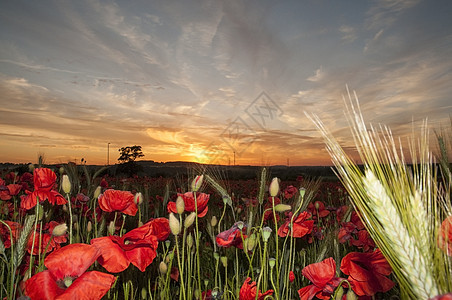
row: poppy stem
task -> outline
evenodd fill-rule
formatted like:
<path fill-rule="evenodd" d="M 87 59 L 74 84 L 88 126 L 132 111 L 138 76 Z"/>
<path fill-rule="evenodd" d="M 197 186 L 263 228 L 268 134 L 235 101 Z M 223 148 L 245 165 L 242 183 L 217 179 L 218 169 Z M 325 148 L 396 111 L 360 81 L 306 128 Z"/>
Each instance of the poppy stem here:
<path fill-rule="evenodd" d="M 68 202 L 68 206 L 70 219 L 69 226 L 69 244 L 72 244 L 72 233 L 73 221 L 71 205 L 70 195 L 68 194 L 66 194 L 66 195 Z"/>
<path fill-rule="evenodd" d="M 198 205 L 197 201 L 196 192 L 193 192 L 195 205 L 195 211 L 196 215 L 195 219 L 196 233 L 196 249 L 197 269 L 197 283 L 200 294 L 202 290 L 201 285 L 200 265 L 199 246 L 199 237 L 198 218 Z"/>

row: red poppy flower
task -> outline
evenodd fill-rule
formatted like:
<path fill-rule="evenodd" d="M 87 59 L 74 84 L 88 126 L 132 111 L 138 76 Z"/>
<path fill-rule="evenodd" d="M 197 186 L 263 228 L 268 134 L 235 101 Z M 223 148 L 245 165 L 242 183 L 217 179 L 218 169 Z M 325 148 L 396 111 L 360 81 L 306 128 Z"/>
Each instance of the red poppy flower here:
<path fill-rule="evenodd" d="M 258 296 L 257 299 L 259 300 L 263 300 L 267 295 L 271 295 L 273 292 L 273 290 L 269 290 L 264 293 L 261 293 L 261 291 L 256 291 L 257 289 L 257 285 L 255 281 L 251 282 L 251 278 L 249 276 L 244 282 L 240 290 L 239 295 L 239 300 L 255 300 L 256 298 L 256 292 Z"/>
<path fill-rule="evenodd" d="M 439 231 L 438 242 L 440 248 L 444 251 L 445 251 L 448 256 L 452 256 L 452 216 L 448 216 L 442 223 Z"/>
<path fill-rule="evenodd" d="M 346 223 L 342 223 L 342 225 L 340 229 L 339 230 L 338 237 L 339 243 L 344 243 L 352 239 L 353 239 L 352 234 L 356 234 L 357 232 L 356 226 L 354 223 L 350 222 L 344 222 Z"/>
<path fill-rule="evenodd" d="M 310 203 L 307 208 L 310 213 L 314 216 L 318 216 L 317 215 L 322 218 L 328 216 L 330 212 L 330 211 L 326 209 L 324 203 L 321 201 L 315 201 L 314 203 Z"/>
<path fill-rule="evenodd" d="M 227 248 L 234 246 L 240 249 L 243 249 L 242 238 L 242 234 L 243 236 L 243 241 L 247 236 L 243 232 L 247 230 L 246 229 L 245 225 L 244 227 L 242 222 L 236 222 L 231 228 L 218 234 L 216 237 L 217 246 Z M 241 223 L 243 227 L 241 231 L 239 228 L 239 224 Z"/>
<path fill-rule="evenodd" d="M 15 196 L 16 195 L 21 191 L 22 187 L 22 185 L 18 184 L 10 184 L 6 186 L 9 191 L 9 193 L 11 196 Z"/>
<path fill-rule="evenodd" d="M 352 252 L 347 254 L 342 260 L 341 267 L 341 271 L 345 274 L 349 275 L 348 280 L 354 292 L 359 296 L 372 296 L 379 292 L 387 292 L 394 286 L 394 282 L 393 282 L 385 276 L 390 274 L 392 270 L 389 264 L 379 249 L 377 249 L 371 253 L 364 253 Z"/>
<path fill-rule="evenodd" d="M 165 240 L 168 236 L 170 231 L 168 219 L 163 218 L 159 218 L 150 221 L 140 227 L 130 231 L 121 237 L 113 236 L 102 237 L 91 240 L 91 244 L 99 250 L 100 254 L 98 261 L 106 270 L 113 273 L 117 273 L 126 269 L 131 263 L 144 272 L 146 267 L 150 265 L 156 256 L 156 252 L 158 245 L 158 241 Z"/>
<path fill-rule="evenodd" d="M 38 273 L 25 282 L 25 294 L 34 300 L 71 299 L 101 299 L 107 292 L 115 280 L 115 276 L 95 271 L 85 272 L 97 258 L 99 254 L 96 248 L 86 244 L 72 244 L 62 248 L 47 256 L 44 261 L 47 270 Z"/>
<path fill-rule="evenodd" d="M 198 217 L 203 217 L 207 214 L 208 208 L 208 206 L 207 206 L 210 196 L 209 194 L 200 193 L 196 193 L 197 207 L 198 213 Z M 183 194 L 177 194 L 177 195 L 182 197 L 184 201 L 185 207 L 185 211 L 188 212 L 194 212 L 195 210 L 195 206 L 194 193 L 192 192 L 187 192 Z M 176 204 L 175 202 L 171 201 L 169 202 L 168 203 L 167 208 L 169 213 L 177 213 Z"/>
<path fill-rule="evenodd" d="M 99 195 L 98 202 L 100 207 L 103 211 L 110 212 L 121 212 L 128 215 L 135 216 L 138 210 L 137 206 L 134 202 L 134 196 L 131 192 L 108 189 L 103 194 Z"/>
<path fill-rule="evenodd" d="M 352 239 L 350 240 L 351 244 L 361 249 L 365 252 L 373 251 L 375 248 L 375 243 L 366 229 L 363 229 L 357 232 L 358 239 Z"/>
<path fill-rule="evenodd" d="M 305 211 L 301 213 L 293 220 L 293 227 L 292 236 L 295 237 L 300 238 L 311 232 L 313 228 L 314 222 L 313 220 L 307 220 L 312 216 L 307 212 Z M 281 237 L 285 237 L 289 233 L 290 229 L 289 227 L 291 222 L 292 214 L 289 214 L 289 218 L 287 218 L 285 223 L 278 229 L 278 235 Z"/>
<path fill-rule="evenodd" d="M 321 262 L 308 265 L 302 271 L 302 275 L 309 279 L 313 284 L 304 287 L 298 291 L 301 300 L 308 300 L 312 299 L 316 297 L 320 299 L 329 299 L 339 285 L 344 279 L 344 278 L 335 277 L 336 273 L 336 263 L 332 257 L 326 259 Z"/>
<path fill-rule="evenodd" d="M 11 239 L 10 230 L 2 223 L 0 223 L 0 237 L 6 249 L 11 247 Z M 5 220 L 4 222 L 10 227 L 12 235 L 13 241 L 13 243 L 15 243 L 18 237 L 19 233 L 21 229 L 21 225 L 19 223 L 11 221 Z"/>
<path fill-rule="evenodd" d="M 34 170 L 33 178 L 34 184 L 34 191 L 32 192 L 26 191 L 26 195 L 21 195 L 21 208 L 28 210 L 36 206 L 38 200 L 39 198 L 39 202 L 43 202 L 46 200 L 52 204 L 62 205 L 67 203 L 67 200 L 63 196 L 53 189 L 57 178 L 55 174 L 52 170 L 45 168 L 38 168 Z"/>
<path fill-rule="evenodd" d="M 296 193 L 297 195 L 298 190 L 297 188 L 291 185 L 287 187 L 286 187 L 284 191 L 284 195 L 285 199 L 291 199 Z"/>

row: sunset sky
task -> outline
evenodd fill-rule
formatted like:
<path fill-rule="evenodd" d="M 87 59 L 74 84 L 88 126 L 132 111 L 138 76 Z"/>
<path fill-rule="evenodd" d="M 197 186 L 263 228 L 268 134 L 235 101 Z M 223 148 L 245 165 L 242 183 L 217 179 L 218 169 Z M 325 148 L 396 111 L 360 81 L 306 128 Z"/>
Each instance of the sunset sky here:
<path fill-rule="evenodd" d="M 403 138 L 412 131 L 412 126 L 427 118 L 432 129 L 450 125 L 452 94 L 452 2 L 448 0 L 426 1 L 409 0 L 359 1 L 147 1 L 53 1 L 0 1 L 0 162 L 36 162 L 39 154 L 43 154 L 47 163 L 80 162 L 82 157 L 90 164 L 106 164 L 108 147 L 110 164 L 115 163 L 123 146 L 141 145 L 147 161 L 194 161 L 233 164 L 235 154 L 236 164 L 270 165 L 281 164 L 300 165 L 330 165 L 330 160 L 319 134 L 304 112 L 317 114 L 347 148 L 351 141 L 343 111 L 346 86 L 357 92 L 365 119 L 372 124 L 382 123 L 391 127 L 395 136 Z"/>

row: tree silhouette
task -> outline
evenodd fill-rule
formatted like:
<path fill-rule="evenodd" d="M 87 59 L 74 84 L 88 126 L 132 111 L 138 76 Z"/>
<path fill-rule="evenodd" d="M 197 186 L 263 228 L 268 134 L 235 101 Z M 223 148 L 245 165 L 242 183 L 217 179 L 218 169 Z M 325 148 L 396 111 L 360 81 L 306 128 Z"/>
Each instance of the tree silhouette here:
<path fill-rule="evenodd" d="M 118 159 L 119 162 L 122 163 L 134 162 L 136 159 L 144 156 L 143 152 L 142 154 L 141 146 L 133 145 L 135 146 L 131 146 L 123 147 L 117 150 L 120 152 L 120 156 Z"/>

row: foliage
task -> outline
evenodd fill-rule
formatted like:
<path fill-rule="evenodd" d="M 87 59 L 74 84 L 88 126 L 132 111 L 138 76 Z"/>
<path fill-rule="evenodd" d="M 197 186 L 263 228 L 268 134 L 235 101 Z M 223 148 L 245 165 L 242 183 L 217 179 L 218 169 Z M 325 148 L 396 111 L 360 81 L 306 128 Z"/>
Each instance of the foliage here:
<path fill-rule="evenodd" d="M 123 147 L 117 150 L 120 152 L 120 156 L 117 160 L 121 163 L 134 162 L 137 158 L 144 157 L 144 155 L 142 152 L 142 148 L 141 146 L 133 145 L 135 146 L 131 146 Z"/>

